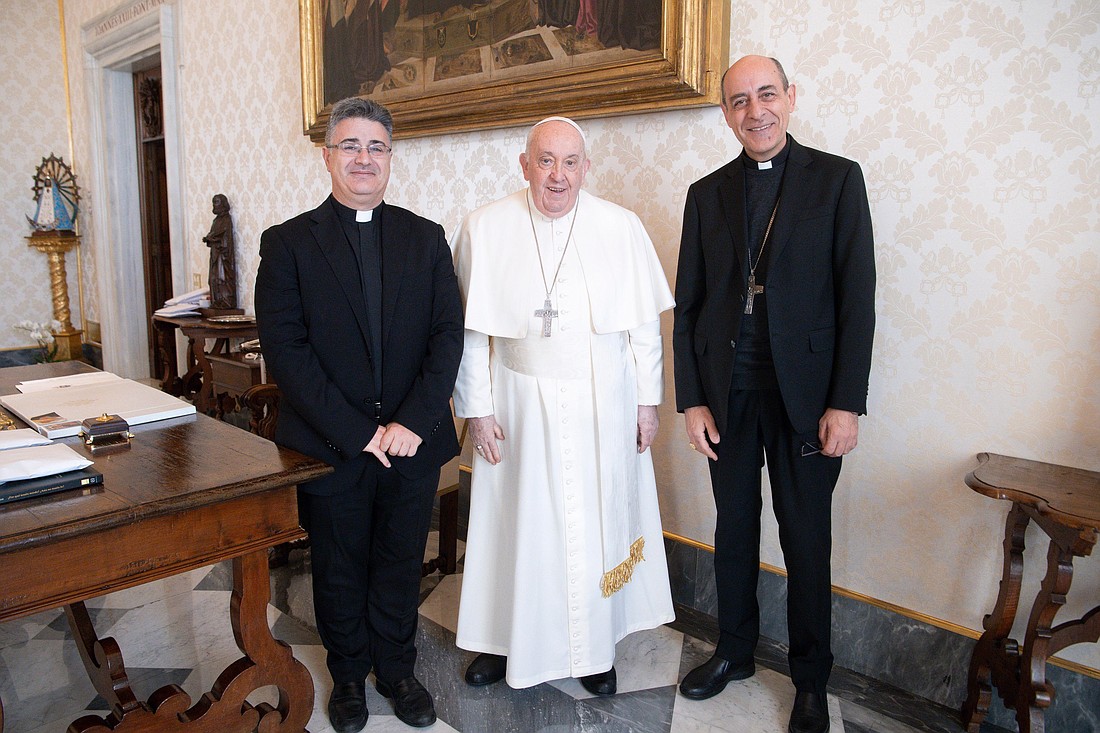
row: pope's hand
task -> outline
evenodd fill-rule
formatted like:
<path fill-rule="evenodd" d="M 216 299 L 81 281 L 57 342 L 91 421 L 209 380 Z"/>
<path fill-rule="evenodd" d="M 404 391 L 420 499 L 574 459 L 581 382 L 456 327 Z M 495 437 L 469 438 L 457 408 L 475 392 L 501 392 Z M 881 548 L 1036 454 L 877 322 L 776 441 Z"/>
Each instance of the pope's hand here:
<path fill-rule="evenodd" d="M 656 405 L 638 405 L 637 441 L 638 452 L 642 453 L 649 448 L 653 441 L 658 430 L 659 424 L 659 418 Z"/>
<path fill-rule="evenodd" d="M 502 450 L 498 443 L 504 441 L 505 437 L 503 430 L 496 421 L 494 415 L 484 416 L 485 417 L 467 418 L 467 424 L 469 431 L 469 437 L 473 441 L 475 453 L 483 458 L 491 465 L 498 465 L 502 459 Z"/>

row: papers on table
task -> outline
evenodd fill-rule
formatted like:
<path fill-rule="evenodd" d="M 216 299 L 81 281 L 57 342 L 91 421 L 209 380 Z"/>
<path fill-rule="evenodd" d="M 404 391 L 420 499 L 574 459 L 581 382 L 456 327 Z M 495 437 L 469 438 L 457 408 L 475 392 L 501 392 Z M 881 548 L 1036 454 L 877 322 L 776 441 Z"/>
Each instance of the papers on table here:
<path fill-rule="evenodd" d="M 0 431 L 0 451 L 16 448 L 21 448 L 40 445 L 46 445 L 51 444 L 49 440 L 34 430 L 29 428 L 23 428 L 21 429 Z"/>
<path fill-rule="evenodd" d="M 97 371 L 21 382 L 16 385 L 16 389 L 21 393 L 37 392 L 50 389 L 76 387 L 108 382 L 116 382 L 122 379 L 119 376 L 109 372 L 101 372 Z"/>
<path fill-rule="evenodd" d="M 2 396 L 0 402 L 47 438 L 54 439 L 78 434 L 82 420 L 106 414 L 118 415 L 127 421 L 131 426 L 196 413 L 194 405 L 143 384 L 106 372 L 100 372 L 20 383 L 17 388 L 22 393 Z"/>
<path fill-rule="evenodd" d="M 155 311 L 155 315 L 167 317 L 176 317 L 190 315 L 199 315 L 199 308 L 206 308 L 210 306 L 209 293 L 209 287 L 205 287 L 168 299 L 162 308 Z"/>
<path fill-rule="evenodd" d="M 79 454 L 63 442 L 49 445 L 26 447 L 0 451 L 0 484 L 12 481 L 28 479 L 74 471 L 91 465 L 94 462 Z"/>

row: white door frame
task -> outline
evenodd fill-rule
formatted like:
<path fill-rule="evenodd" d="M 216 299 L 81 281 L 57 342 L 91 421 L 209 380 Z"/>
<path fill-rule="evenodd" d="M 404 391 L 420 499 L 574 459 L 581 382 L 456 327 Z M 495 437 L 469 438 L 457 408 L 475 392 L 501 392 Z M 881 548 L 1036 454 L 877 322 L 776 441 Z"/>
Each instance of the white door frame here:
<path fill-rule="evenodd" d="M 149 377 L 148 332 L 150 326 L 146 314 L 132 70 L 143 60 L 159 54 L 162 75 L 163 121 L 166 162 L 168 211 L 173 293 L 185 293 L 190 279 L 183 234 L 184 193 L 182 163 L 183 137 L 179 117 L 179 87 L 178 8 L 169 0 L 156 5 L 147 0 L 131 1 L 86 23 L 82 29 L 85 87 L 89 111 L 91 230 L 94 236 L 104 369 L 128 378 Z"/>

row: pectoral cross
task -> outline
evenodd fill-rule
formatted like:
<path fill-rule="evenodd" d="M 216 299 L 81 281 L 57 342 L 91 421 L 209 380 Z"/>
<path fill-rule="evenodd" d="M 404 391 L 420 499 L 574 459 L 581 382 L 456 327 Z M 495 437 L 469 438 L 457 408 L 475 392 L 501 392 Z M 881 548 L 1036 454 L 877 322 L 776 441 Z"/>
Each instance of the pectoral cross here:
<path fill-rule="evenodd" d="M 547 298 L 542 309 L 537 309 L 534 313 L 535 317 L 540 317 L 543 321 L 542 336 L 547 337 L 551 336 L 551 327 L 552 319 L 558 316 L 558 311 L 553 309 L 550 299 Z"/>
<path fill-rule="evenodd" d="M 752 314 L 755 295 L 764 293 L 764 286 L 756 284 L 755 274 L 754 273 L 749 276 L 746 298 L 745 314 Z"/>

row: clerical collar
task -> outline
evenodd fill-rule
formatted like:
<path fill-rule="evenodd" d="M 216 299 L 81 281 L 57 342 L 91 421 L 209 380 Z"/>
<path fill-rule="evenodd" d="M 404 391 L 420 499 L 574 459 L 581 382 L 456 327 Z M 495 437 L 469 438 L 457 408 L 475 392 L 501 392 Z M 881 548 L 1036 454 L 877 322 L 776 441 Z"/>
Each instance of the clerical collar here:
<path fill-rule="evenodd" d="M 748 156 L 747 152 L 743 150 L 741 157 L 746 168 L 750 170 L 757 170 L 764 171 L 782 168 L 785 163 L 790 151 L 791 145 L 791 139 L 788 134 L 786 144 L 774 157 L 767 161 L 760 162 L 755 160 Z"/>
<path fill-rule="evenodd" d="M 356 210 L 346 206 L 338 201 L 334 196 L 330 197 L 334 208 L 340 219 L 344 221 L 363 223 L 372 221 L 372 216 L 375 210 L 381 207 L 381 202 L 376 209 L 360 210 Z"/>

